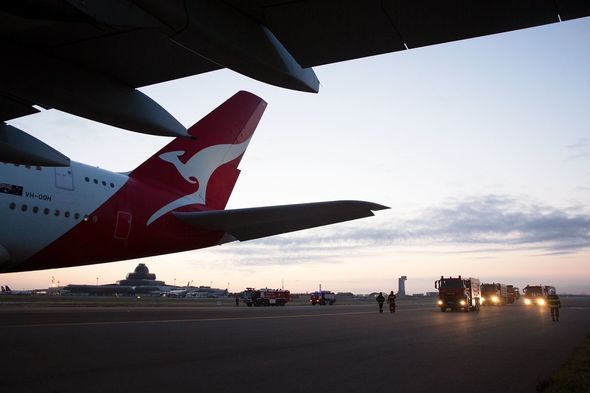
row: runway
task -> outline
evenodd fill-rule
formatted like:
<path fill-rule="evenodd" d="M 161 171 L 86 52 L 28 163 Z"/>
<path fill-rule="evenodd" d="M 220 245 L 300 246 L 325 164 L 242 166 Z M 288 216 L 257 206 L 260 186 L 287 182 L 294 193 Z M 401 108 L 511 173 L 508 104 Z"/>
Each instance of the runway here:
<path fill-rule="evenodd" d="M 452 312 L 442 313 L 430 303 L 400 302 L 397 314 L 378 314 L 373 304 L 324 307 L 294 306 L 263 308 L 230 307 L 182 308 L 35 308 L 29 309 L 0 307 L 0 392 L 161 392 L 178 391 L 201 392 L 311 392 L 373 392 L 380 390 L 403 392 L 534 392 L 537 383 L 548 376 L 568 358 L 574 348 L 590 331 L 590 298 L 568 298 L 563 300 L 561 323 L 552 323 L 547 310 L 515 304 L 503 307 L 485 307 L 478 313 Z"/>

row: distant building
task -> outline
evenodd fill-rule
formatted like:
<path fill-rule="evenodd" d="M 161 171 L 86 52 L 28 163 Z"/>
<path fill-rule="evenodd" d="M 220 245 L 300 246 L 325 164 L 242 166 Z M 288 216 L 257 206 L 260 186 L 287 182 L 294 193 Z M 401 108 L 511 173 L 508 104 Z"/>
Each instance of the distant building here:
<path fill-rule="evenodd" d="M 354 294 L 351 292 L 338 292 L 336 295 L 338 299 L 350 299 L 354 298 Z"/>
<path fill-rule="evenodd" d="M 407 280 L 407 276 L 401 276 L 398 280 L 398 291 L 397 296 L 400 297 L 404 297 L 406 296 L 405 285 L 405 281 Z"/>
<path fill-rule="evenodd" d="M 176 287 L 166 285 L 164 281 L 157 281 L 155 274 L 151 273 L 145 264 L 140 263 L 133 272 L 127 274 L 126 279 L 117 281 L 115 284 L 97 285 L 84 285 L 72 284 L 68 285 L 63 288 L 64 292 L 72 295 L 105 296 L 121 295 L 132 296 L 137 294 L 158 296 Z"/>
<path fill-rule="evenodd" d="M 162 286 L 167 285 L 162 281 L 156 281 L 156 274 L 150 273 L 148 268 L 145 264 L 141 263 L 135 268 L 134 272 L 127 274 L 126 279 L 117 281 L 117 285 L 142 286 L 150 285 L 153 286 Z"/>
<path fill-rule="evenodd" d="M 229 293 L 227 289 L 213 288 L 209 286 L 200 286 L 198 287 L 188 287 L 188 291 L 186 296 L 191 297 L 211 298 L 228 297 Z"/>
<path fill-rule="evenodd" d="M 71 295 L 92 296 L 113 296 L 117 295 L 126 296 L 143 295 L 154 296 L 187 297 L 215 298 L 228 296 L 227 289 L 212 288 L 208 286 L 203 286 L 197 287 L 189 286 L 181 287 L 172 285 L 168 285 L 163 281 L 156 280 L 156 275 L 149 272 L 148 266 L 140 262 L 133 272 L 127 274 L 125 279 L 120 280 L 113 284 L 99 285 L 82 285 L 72 284 L 68 285 L 63 288 L 64 292 Z"/>

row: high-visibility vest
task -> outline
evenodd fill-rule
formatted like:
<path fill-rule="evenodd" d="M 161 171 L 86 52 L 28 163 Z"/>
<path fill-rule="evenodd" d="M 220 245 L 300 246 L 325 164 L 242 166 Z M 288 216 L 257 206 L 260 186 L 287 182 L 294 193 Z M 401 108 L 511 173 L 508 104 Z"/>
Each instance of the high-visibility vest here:
<path fill-rule="evenodd" d="M 560 307 L 560 301 L 559 296 L 555 295 L 549 295 L 547 299 L 547 300 L 549 307 L 553 308 L 556 307 Z"/>

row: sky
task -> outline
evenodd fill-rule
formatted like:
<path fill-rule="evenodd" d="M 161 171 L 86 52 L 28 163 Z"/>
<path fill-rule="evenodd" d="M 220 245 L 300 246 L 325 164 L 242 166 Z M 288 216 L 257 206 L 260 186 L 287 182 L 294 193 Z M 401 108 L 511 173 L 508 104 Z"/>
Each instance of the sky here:
<path fill-rule="evenodd" d="M 43 288 L 49 286 L 52 277 L 61 284 L 110 283 L 122 278 L 140 262 L 167 283 L 209 285 L 236 291 L 249 287 L 284 287 L 294 292 L 308 292 L 319 288 L 358 293 L 397 290 L 397 277 L 407 274 L 406 291 L 413 294 L 434 290 L 434 281 L 442 275 L 479 277 L 484 282 L 502 282 L 522 287 L 536 283 L 555 285 L 561 293 L 590 294 L 590 44 L 590 18 L 315 67 L 321 85 L 319 94 L 300 93 L 263 84 L 226 69 L 141 88 L 188 127 L 239 90 L 251 91 L 269 104 L 239 167 L 242 171 L 227 208 L 235 208 L 344 199 L 366 200 L 389 206 L 389 210 L 377 212 L 375 217 L 242 243 L 236 242 L 213 248 L 107 264 L 0 275 L 0 281 L 14 288 Z M 53 110 L 8 122 L 46 142 L 74 160 L 116 171 L 130 171 L 171 140 L 125 131 Z"/>

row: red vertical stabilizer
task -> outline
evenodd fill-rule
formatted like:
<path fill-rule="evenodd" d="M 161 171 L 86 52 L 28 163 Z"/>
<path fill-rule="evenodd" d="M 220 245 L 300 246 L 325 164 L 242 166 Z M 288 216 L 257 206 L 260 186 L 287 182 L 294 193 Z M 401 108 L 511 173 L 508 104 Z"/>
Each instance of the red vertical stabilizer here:
<path fill-rule="evenodd" d="M 250 93 L 241 90 L 190 128 L 188 132 L 193 139 L 177 138 L 130 173 L 130 178 L 170 192 L 172 197 L 170 203 L 151 220 L 154 221 L 162 215 L 174 209 L 193 204 L 200 204 L 215 210 L 224 209 L 239 175 L 238 165 L 257 126 L 266 107 L 266 102 Z"/>

